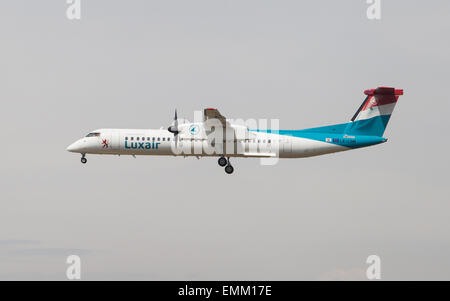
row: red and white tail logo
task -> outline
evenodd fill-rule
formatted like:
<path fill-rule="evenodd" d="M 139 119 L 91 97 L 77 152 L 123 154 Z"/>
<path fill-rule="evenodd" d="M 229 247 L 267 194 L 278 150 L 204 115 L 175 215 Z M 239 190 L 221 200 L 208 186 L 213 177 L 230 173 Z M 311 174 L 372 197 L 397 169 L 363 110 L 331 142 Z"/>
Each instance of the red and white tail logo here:
<path fill-rule="evenodd" d="M 384 87 L 380 87 L 376 89 L 372 89 L 364 91 L 367 97 L 357 112 L 352 119 L 352 121 L 355 121 L 367 119 L 378 116 L 385 115 L 391 115 L 394 109 L 396 103 L 400 95 L 403 95 L 403 90 L 399 89 Z"/>

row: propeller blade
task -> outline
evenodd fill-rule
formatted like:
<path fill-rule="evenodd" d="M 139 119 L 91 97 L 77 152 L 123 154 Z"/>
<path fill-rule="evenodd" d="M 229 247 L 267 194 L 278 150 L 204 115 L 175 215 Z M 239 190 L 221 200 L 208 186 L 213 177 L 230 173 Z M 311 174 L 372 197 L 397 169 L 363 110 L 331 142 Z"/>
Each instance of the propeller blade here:
<path fill-rule="evenodd" d="M 175 125 L 177 132 L 178 130 L 178 122 L 177 113 L 177 109 L 175 109 L 175 113 L 174 124 Z"/>
<path fill-rule="evenodd" d="M 178 143 L 178 135 L 179 131 L 178 128 L 178 124 L 177 109 L 175 109 L 174 121 L 173 124 L 168 127 L 168 131 L 174 134 L 175 143 L 175 147 L 177 147 Z"/>
<path fill-rule="evenodd" d="M 177 149 L 178 139 L 178 132 L 179 134 L 178 127 L 178 122 L 177 113 L 177 109 L 175 109 L 175 117 L 174 122 L 175 120 L 174 124 L 176 128 L 176 132 L 177 131 L 174 135 L 175 142 L 175 146 Z"/>
<path fill-rule="evenodd" d="M 174 122 L 168 127 L 168 131 L 176 135 L 178 134 L 178 124 L 177 111 L 175 108 L 175 113 Z"/>

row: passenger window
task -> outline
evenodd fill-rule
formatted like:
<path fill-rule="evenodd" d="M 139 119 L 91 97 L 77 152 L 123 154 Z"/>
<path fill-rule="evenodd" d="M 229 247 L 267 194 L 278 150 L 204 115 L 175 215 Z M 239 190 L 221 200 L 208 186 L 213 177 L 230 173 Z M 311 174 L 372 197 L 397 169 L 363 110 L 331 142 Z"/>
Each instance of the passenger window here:
<path fill-rule="evenodd" d="M 138 137 L 135 139 L 138 141 L 141 139 Z"/>
<path fill-rule="evenodd" d="M 170 141 L 170 138 L 167 138 L 167 141 Z"/>
<path fill-rule="evenodd" d="M 152 137 L 152 141 L 155 141 L 155 137 Z"/>
<path fill-rule="evenodd" d="M 162 141 L 165 141 L 165 138 L 162 138 Z"/>
<path fill-rule="evenodd" d="M 134 137 L 131 137 L 132 142 L 134 139 Z"/>
<path fill-rule="evenodd" d="M 125 137 L 125 140 L 128 140 L 128 137 Z"/>
<path fill-rule="evenodd" d="M 268 143 L 271 143 L 271 140 L 269 138 Z"/>
<path fill-rule="evenodd" d="M 147 137 L 147 141 L 150 141 L 150 137 Z"/>
<path fill-rule="evenodd" d="M 145 137 L 142 137 L 142 141 L 145 141 Z"/>
<path fill-rule="evenodd" d="M 158 136 L 157 141 L 160 141 L 160 137 L 159 138 Z"/>

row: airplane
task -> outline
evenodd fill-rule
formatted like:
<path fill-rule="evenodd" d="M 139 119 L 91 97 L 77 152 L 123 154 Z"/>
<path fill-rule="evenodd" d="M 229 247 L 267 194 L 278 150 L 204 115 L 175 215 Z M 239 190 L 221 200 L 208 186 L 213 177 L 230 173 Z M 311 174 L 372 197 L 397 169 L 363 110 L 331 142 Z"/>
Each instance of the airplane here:
<path fill-rule="evenodd" d="M 140 155 L 173 156 L 219 157 L 218 162 L 219 166 L 224 167 L 226 174 L 232 174 L 234 169 L 230 161 L 230 157 L 263 158 L 300 158 L 316 156 L 355 149 L 384 143 L 388 140 L 383 135 L 392 113 L 400 95 L 403 95 L 403 90 L 387 87 L 364 90 L 365 99 L 349 122 L 298 130 L 251 129 L 247 126 L 234 123 L 224 117 L 216 108 L 204 108 L 203 121 L 191 123 L 179 123 L 176 109 L 173 123 L 166 129 L 101 129 L 95 130 L 68 146 L 67 151 L 81 154 L 81 163 L 87 163 L 86 154 L 113 155 Z M 217 133 L 214 137 L 210 139 L 211 133 Z"/>

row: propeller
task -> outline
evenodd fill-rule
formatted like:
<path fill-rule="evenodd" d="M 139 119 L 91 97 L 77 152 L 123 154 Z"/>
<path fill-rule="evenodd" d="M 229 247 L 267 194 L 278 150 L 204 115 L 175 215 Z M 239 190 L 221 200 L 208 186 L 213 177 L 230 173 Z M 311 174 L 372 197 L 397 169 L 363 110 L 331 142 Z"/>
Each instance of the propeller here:
<path fill-rule="evenodd" d="M 177 111 L 175 108 L 175 114 L 173 124 L 168 127 L 168 131 L 174 134 L 175 143 L 175 147 L 177 147 L 178 137 L 179 132 L 178 125 Z"/>

